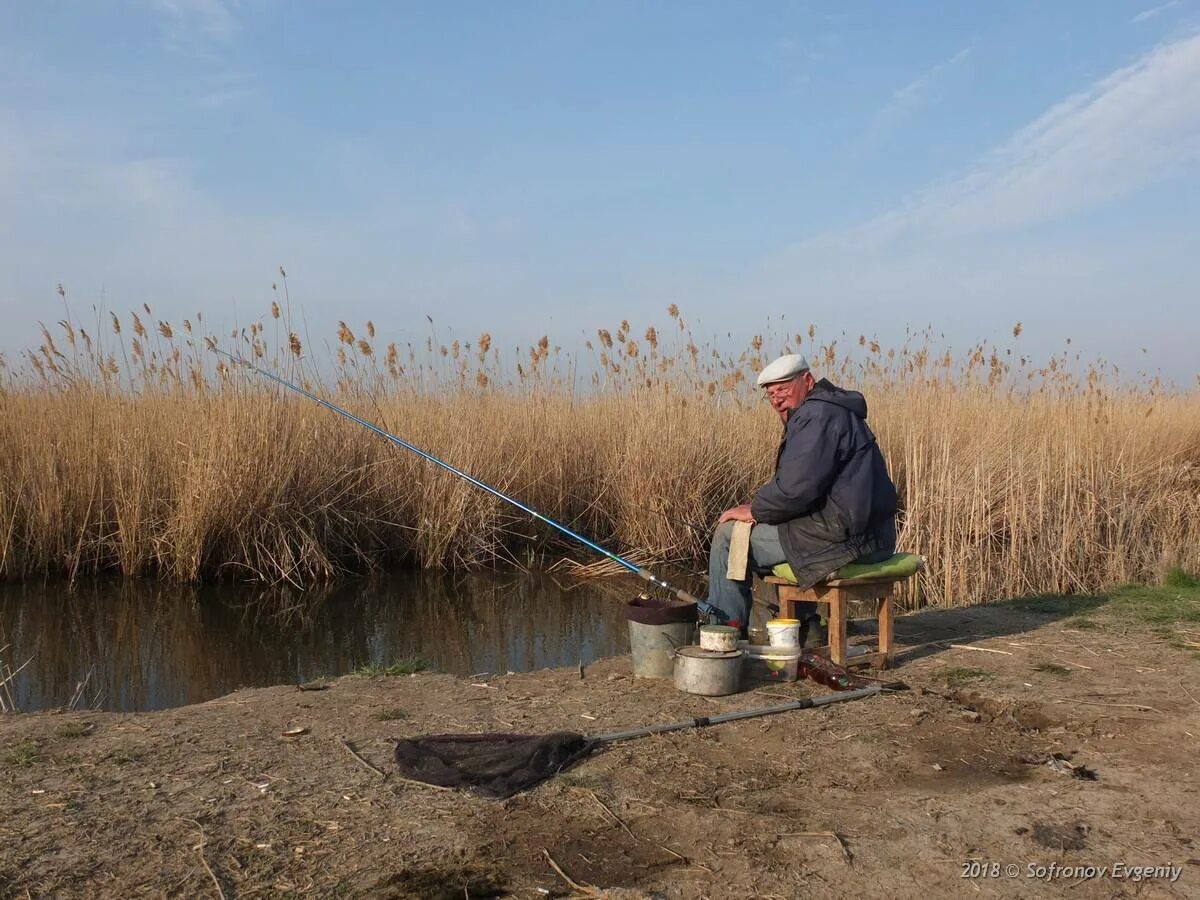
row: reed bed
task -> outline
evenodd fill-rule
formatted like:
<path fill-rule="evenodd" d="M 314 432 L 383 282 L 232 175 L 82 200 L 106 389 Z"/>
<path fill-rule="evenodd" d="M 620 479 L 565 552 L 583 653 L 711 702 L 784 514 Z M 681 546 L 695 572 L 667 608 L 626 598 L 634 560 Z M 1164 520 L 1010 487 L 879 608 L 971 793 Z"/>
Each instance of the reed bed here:
<path fill-rule="evenodd" d="M 84 328 L 67 318 L 44 332 L 41 346 L 0 367 L 0 579 L 116 573 L 193 581 L 222 577 L 302 585 L 385 566 L 462 567 L 529 563 L 543 555 L 590 557 L 484 492 L 296 396 L 222 363 L 205 345 L 222 346 L 298 381 L 601 542 L 646 558 L 700 563 L 706 555 L 706 531 L 722 509 L 746 500 L 771 471 L 780 426 L 751 387 L 755 370 L 777 352 L 805 351 L 818 375 L 865 391 L 874 427 L 901 495 L 900 545 L 929 559 L 920 586 L 924 601 L 954 605 L 1034 592 L 1091 591 L 1121 582 L 1157 580 L 1168 567 L 1200 568 L 1200 396 L 1142 379 L 1127 382 L 1103 363 L 1076 373 L 1068 350 L 1038 364 L 1020 354 L 1019 324 L 1008 347 L 979 345 L 959 354 L 936 352 L 931 332 L 913 334 L 902 346 L 888 350 L 872 340 L 824 340 L 811 325 L 804 333 L 767 332 L 736 353 L 695 339 L 675 305 L 661 327 L 602 329 L 572 353 L 545 338 L 503 355 L 486 333 L 470 341 L 439 341 L 434 328 L 422 346 L 387 344 L 370 322 L 357 331 L 340 322 L 336 339 L 314 354 L 278 302 L 263 320 L 233 334 L 207 335 L 201 315 L 178 326 L 155 320 L 149 308 Z"/>

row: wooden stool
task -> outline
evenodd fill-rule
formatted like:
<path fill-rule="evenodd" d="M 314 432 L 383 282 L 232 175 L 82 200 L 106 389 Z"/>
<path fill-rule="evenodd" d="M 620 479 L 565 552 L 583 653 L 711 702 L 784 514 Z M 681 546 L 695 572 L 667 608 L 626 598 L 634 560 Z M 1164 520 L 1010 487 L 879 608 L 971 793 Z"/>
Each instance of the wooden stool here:
<path fill-rule="evenodd" d="M 883 668 L 889 667 L 893 654 L 893 600 L 897 588 L 923 567 L 923 557 L 897 553 L 892 559 L 880 564 L 852 564 L 808 589 L 799 589 L 793 579 L 778 576 L 781 569 L 790 575 L 790 568 L 776 567 L 775 574 L 764 579 L 766 583 L 774 586 L 779 605 L 781 618 L 794 618 L 796 603 L 812 602 L 828 605 L 829 654 L 832 661 L 839 666 L 870 664 Z M 878 647 L 876 651 L 847 659 L 847 605 L 854 601 L 868 601 L 876 603 L 876 614 L 878 618 Z M 856 577 L 847 577 L 849 569 L 853 569 Z"/>

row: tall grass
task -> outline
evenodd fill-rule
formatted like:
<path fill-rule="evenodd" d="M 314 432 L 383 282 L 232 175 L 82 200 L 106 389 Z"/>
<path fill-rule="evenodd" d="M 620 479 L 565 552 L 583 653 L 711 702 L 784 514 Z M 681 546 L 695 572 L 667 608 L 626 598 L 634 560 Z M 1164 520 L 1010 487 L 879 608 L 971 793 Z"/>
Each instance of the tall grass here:
<path fill-rule="evenodd" d="M 601 542 L 659 559 L 702 560 L 706 528 L 722 509 L 746 500 L 771 471 L 780 425 L 751 387 L 755 370 L 777 352 L 803 351 L 818 374 L 865 392 L 876 433 L 901 494 L 900 546 L 929 558 L 920 587 L 927 601 L 958 604 L 1029 592 L 1094 590 L 1117 582 L 1155 580 L 1171 566 L 1200 569 L 1200 399 L 1147 380 L 1124 385 L 1109 365 L 1074 373 L 1067 351 L 1039 365 L 1020 354 L 1019 325 L 1008 348 L 979 345 L 962 354 L 936 353 L 928 331 L 891 350 L 862 336 L 848 351 L 816 334 L 765 334 L 739 352 L 697 341 L 673 304 L 663 327 L 602 329 L 577 352 L 566 352 L 545 336 L 514 356 L 501 354 L 488 335 L 442 345 L 433 330 L 423 346 L 386 344 L 369 322 L 360 332 L 341 322 L 335 343 L 314 355 L 277 303 L 263 321 L 222 338 L 204 334 L 201 315 L 176 327 L 143 311 L 104 322 L 104 335 L 64 319 L 12 367 L 0 363 L 0 579 L 112 572 L 190 581 L 221 576 L 302 584 L 403 561 L 429 567 L 504 563 L 567 550 L 554 533 L 463 481 L 305 401 L 219 362 L 204 344 L 223 345 L 306 385 Z"/>

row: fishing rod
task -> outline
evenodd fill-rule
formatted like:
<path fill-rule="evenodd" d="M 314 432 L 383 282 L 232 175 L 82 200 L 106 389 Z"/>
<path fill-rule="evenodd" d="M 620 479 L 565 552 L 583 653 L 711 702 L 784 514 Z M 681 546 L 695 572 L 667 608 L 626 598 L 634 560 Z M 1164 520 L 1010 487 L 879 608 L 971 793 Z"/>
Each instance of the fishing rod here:
<path fill-rule="evenodd" d="M 374 424 L 273 373 L 260 368 L 246 360 L 210 345 L 212 351 L 269 379 L 364 427 L 394 444 L 410 451 L 456 475 L 554 528 L 625 568 L 651 584 L 672 594 L 682 602 L 694 604 L 700 613 L 713 621 L 723 623 L 728 621 L 728 615 L 717 608 L 668 583 L 648 570 L 610 551 L 564 525 L 542 514 L 514 498 Z"/>

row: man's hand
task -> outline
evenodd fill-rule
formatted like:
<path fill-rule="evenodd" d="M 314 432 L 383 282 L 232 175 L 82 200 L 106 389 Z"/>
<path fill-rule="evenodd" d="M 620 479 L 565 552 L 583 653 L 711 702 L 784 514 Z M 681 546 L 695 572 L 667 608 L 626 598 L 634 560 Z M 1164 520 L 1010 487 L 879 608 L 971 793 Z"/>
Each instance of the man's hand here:
<path fill-rule="evenodd" d="M 718 526 L 728 521 L 734 521 L 747 522 L 754 525 L 755 520 L 751 512 L 751 508 L 749 504 L 745 504 L 727 510 L 721 514 L 718 520 Z"/>

